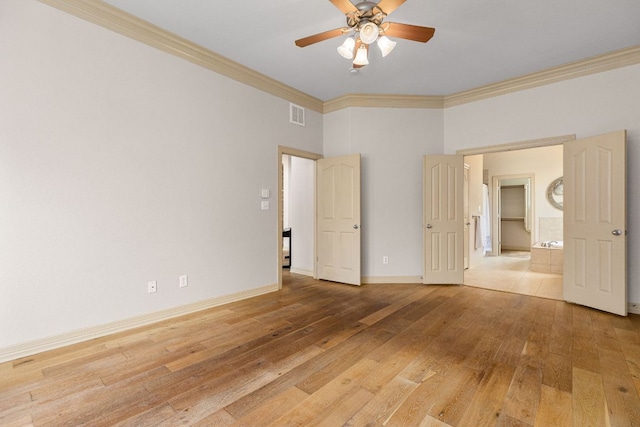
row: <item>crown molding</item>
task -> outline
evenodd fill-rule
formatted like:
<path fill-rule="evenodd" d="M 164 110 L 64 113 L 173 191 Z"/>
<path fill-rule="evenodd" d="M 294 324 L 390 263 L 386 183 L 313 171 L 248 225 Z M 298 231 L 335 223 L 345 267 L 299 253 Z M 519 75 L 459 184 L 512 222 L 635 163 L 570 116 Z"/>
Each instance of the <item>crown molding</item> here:
<path fill-rule="evenodd" d="M 585 59 L 549 69 L 515 78 L 446 96 L 444 104 L 444 108 L 455 106 L 502 95 L 562 81 L 633 65 L 640 64 L 640 46 L 634 46 Z"/>
<path fill-rule="evenodd" d="M 95 24 L 184 59 L 232 79 L 322 114 L 323 108 L 323 102 L 318 99 L 253 70 L 238 63 L 147 22 L 99 0 L 37 0 L 43 3 Z"/>
<path fill-rule="evenodd" d="M 324 105 L 323 113 L 327 113 L 346 108 L 355 107 L 397 108 L 412 108 L 435 109 L 440 109 L 444 108 L 445 98 L 441 96 L 396 95 L 387 95 L 349 94 L 325 102 Z"/>
<path fill-rule="evenodd" d="M 324 102 L 319 99 L 293 88 L 158 27 L 99 0 L 37 0 L 43 3 L 64 11 L 75 16 L 194 63 L 242 83 L 320 113 L 327 113 L 351 107 L 404 108 L 419 108 L 442 109 L 558 82 L 640 63 L 640 46 L 631 47 L 596 56 L 523 76 L 444 96 L 350 94 Z"/>
<path fill-rule="evenodd" d="M 569 134 L 560 136 L 521 141 L 475 148 L 457 150 L 455 154 L 464 156 L 471 155 L 499 153 L 510 151 L 535 148 L 558 145 L 571 141 L 576 140 L 576 134 Z"/>

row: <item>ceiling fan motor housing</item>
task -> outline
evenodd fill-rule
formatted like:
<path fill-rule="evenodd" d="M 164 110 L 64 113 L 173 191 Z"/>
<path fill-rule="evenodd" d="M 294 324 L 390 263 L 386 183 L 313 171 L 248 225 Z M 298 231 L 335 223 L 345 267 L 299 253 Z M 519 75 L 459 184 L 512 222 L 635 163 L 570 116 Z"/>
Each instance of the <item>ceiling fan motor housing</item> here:
<path fill-rule="evenodd" d="M 347 25 L 354 30 L 360 33 L 360 38 L 364 44 L 370 44 L 376 41 L 379 35 L 380 31 L 379 27 L 386 15 L 377 5 L 378 4 L 368 1 L 364 1 L 356 4 L 357 11 L 346 14 Z"/>

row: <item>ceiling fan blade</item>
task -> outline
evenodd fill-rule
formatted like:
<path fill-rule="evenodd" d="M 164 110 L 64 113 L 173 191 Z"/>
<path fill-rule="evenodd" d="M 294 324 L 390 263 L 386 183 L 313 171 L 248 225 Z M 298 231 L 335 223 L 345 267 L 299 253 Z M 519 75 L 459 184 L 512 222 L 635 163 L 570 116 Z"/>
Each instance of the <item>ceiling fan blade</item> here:
<path fill-rule="evenodd" d="M 304 47 L 332 38 L 338 37 L 346 33 L 345 28 L 336 29 L 324 32 L 303 38 L 295 41 L 295 44 L 300 47 Z"/>
<path fill-rule="evenodd" d="M 333 4 L 345 14 L 352 12 L 356 12 L 358 9 L 348 0 L 330 0 Z"/>
<path fill-rule="evenodd" d="M 390 23 L 384 32 L 385 36 L 401 38 L 425 43 L 431 39 L 435 32 L 435 28 L 418 26 L 408 24 L 394 23 Z"/>
<path fill-rule="evenodd" d="M 401 5 L 407 1 L 405 0 L 381 0 L 377 5 L 382 11 L 388 15 Z"/>

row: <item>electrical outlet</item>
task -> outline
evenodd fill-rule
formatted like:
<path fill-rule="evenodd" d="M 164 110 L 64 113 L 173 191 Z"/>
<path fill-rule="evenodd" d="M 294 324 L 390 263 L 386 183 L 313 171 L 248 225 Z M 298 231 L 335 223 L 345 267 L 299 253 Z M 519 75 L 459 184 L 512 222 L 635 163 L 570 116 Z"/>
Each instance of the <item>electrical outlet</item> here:
<path fill-rule="evenodd" d="M 148 282 L 148 293 L 153 293 L 157 292 L 157 281 L 152 281 Z"/>
<path fill-rule="evenodd" d="M 188 285 L 188 277 L 187 275 L 183 275 L 179 277 L 179 287 L 187 287 Z"/>
<path fill-rule="evenodd" d="M 389 257 L 387 256 L 383 256 L 382 263 L 386 265 L 389 264 Z"/>

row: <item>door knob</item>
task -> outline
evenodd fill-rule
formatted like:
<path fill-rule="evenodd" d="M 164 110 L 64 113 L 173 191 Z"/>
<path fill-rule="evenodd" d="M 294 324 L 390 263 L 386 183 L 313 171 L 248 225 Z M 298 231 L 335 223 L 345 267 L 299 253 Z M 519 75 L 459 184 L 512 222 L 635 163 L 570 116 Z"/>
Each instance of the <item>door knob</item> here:
<path fill-rule="evenodd" d="M 622 231 L 620 229 L 616 229 L 612 231 L 612 234 L 616 236 L 618 236 L 622 235 Z"/>
<path fill-rule="evenodd" d="M 428 229 L 432 228 L 432 225 L 431 224 L 427 224 L 426 227 L 426 228 L 430 228 Z"/>
<path fill-rule="evenodd" d="M 356 223 L 354 226 L 353 224 L 353 229 L 356 229 L 356 231 L 359 227 Z"/>

